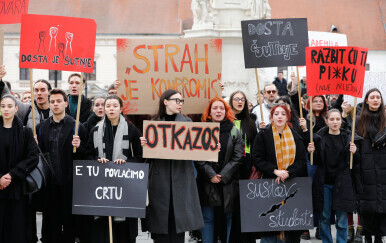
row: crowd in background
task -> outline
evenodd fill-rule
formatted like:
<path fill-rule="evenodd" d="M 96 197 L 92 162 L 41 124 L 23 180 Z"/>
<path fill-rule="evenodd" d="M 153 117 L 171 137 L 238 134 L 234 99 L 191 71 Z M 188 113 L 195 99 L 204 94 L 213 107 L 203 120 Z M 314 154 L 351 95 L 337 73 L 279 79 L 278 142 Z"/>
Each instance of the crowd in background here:
<path fill-rule="evenodd" d="M 0 242 L 37 242 L 36 227 L 36 211 L 43 212 L 41 242 L 109 242 L 108 217 L 72 215 L 72 161 L 78 159 L 96 160 L 100 163 L 125 163 L 129 158 L 150 165 L 148 190 L 149 202 L 146 211 L 146 218 L 141 220 L 143 231 L 149 231 L 155 243 L 172 242 L 184 242 L 186 232 L 190 232 L 191 236 L 205 243 L 220 242 L 255 242 L 257 238 L 263 242 L 297 242 L 311 237 L 308 231 L 241 233 L 239 190 L 239 180 L 246 179 L 273 178 L 277 184 L 296 177 L 312 177 L 312 192 L 316 237 L 324 242 L 332 242 L 331 225 L 336 225 L 336 242 L 362 242 L 364 237 L 365 242 L 382 242 L 382 237 L 386 235 L 386 120 L 384 98 L 377 88 L 370 89 L 365 95 L 363 103 L 358 104 L 356 117 L 353 116 L 353 107 L 343 100 L 343 95 L 314 96 L 311 100 L 306 95 L 307 81 L 305 76 L 300 82 L 301 98 L 299 102 L 297 79 L 292 72 L 290 82 L 286 81 L 280 71 L 273 82 L 267 82 L 261 93 L 257 95 L 258 105 L 251 104 L 242 90 L 233 91 L 228 100 L 216 96 L 200 114 L 181 115 L 186 100 L 177 90 L 166 90 L 160 98 L 156 115 L 123 115 L 123 102 L 117 95 L 120 84 L 117 80 L 109 88 L 106 96 L 81 97 L 79 133 L 74 135 L 78 105 L 79 89 L 86 84 L 79 74 L 71 74 L 68 79 L 69 91 L 53 88 L 47 80 L 39 79 L 34 84 L 34 117 L 31 111 L 31 91 L 12 95 L 11 85 L 3 80 L 7 70 L 3 65 L 0 69 L 0 137 Z M 199 122 L 215 122 L 220 124 L 218 163 L 188 160 L 142 159 L 142 148 L 147 142 L 141 131 L 143 122 L 150 119 L 162 121 Z M 30 196 L 23 194 L 23 181 L 27 175 L 38 163 L 39 148 L 44 153 L 48 153 L 54 168 L 55 180 L 40 191 Z M 138 234 L 138 219 L 113 217 L 114 242 L 135 242 Z M 355 231 L 352 213 L 358 213 L 358 224 Z M 351 143 L 351 130 L 355 119 L 355 140 Z M 33 119 L 35 119 L 36 137 L 32 136 Z M 352 170 L 349 164 L 351 152 L 354 160 Z M 310 142 L 310 129 L 314 133 L 314 141 Z M 313 166 L 309 161 L 313 153 Z"/>

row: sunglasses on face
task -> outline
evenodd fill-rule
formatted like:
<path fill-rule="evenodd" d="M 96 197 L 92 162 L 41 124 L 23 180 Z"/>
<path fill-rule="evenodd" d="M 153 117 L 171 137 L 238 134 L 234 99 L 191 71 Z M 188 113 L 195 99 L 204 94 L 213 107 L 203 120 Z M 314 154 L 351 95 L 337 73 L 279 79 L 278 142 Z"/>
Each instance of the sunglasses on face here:
<path fill-rule="evenodd" d="M 267 95 L 268 94 L 272 94 L 270 93 L 275 94 L 276 94 L 277 91 L 275 90 L 266 90 Z"/>
<path fill-rule="evenodd" d="M 236 102 L 241 102 L 239 101 L 244 102 L 245 102 L 246 99 L 245 98 L 241 98 L 237 97 L 232 99 Z"/>
<path fill-rule="evenodd" d="M 176 102 L 176 104 L 181 104 L 179 103 L 184 104 L 184 99 L 177 98 L 173 98 L 171 99 L 166 99 L 169 100 L 175 100 Z"/>

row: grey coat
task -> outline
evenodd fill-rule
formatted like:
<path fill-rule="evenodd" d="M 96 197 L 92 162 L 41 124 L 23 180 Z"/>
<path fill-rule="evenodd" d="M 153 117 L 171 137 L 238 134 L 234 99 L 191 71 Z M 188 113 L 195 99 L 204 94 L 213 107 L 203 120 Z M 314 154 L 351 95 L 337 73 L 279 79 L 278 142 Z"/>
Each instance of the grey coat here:
<path fill-rule="evenodd" d="M 192 160 L 176 160 L 150 159 L 150 165 L 149 180 L 148 185 L 149 203 L 146 214 L 149 232 L 160 234 L 168 234 L 168 223 L 170 200 L 172 200 L 177 233 L 203 228 L 204 224 L 199 199 Z M 177 114 L 175 121 L 179 121 L 190 122 L 190 119 L 180 114 Z"/>
<path fill-rule="evenodd" d="M 21 101 L 17 100 L 17 102 L 18 110 L 16 114 L 21 121 L 22 121 L 24 125 L 32 129 L 33 127 L 32 119 L 31 104 L 30 102 L 26 103 L 22 103 Z M 35 126 L 37 125 L 44 120 L 43 116 L 38 110 L 36 102 L 35 103 Z M 8 85 L 4 85 L 4 82 L 0 81 L 0 90 L 3 89 L 0 93 L 0 98 L 4 96 L 4 95 L 11 94 L 7 86 Z M 50 109 L 50 113 L 49 116 L 52 116 L 52 113 Z M 27 123 L 25 124 L 26 119 L 27 119 Z M 25 117 L 28 116 L 28 118 Z"/>

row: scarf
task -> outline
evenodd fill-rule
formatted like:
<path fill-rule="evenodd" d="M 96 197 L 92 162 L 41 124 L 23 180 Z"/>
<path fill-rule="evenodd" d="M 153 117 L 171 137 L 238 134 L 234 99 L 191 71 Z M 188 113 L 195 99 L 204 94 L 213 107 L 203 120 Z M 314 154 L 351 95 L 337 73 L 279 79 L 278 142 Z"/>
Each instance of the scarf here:
<path fill-rule="evenodd" d="M 289 166 L 293 164 L 295 157 L 296 151 L 296 147 L 292 133 L 288 125 L 286 124 L 283 130 L 283 133 L 281 137 L 277 131 L 276 126 L 272 125 L 273 136 L 274 140 L 276 157 L 278 168 L 280 170 L 286 170 Z"/>
<path fill-rule="evenodd" d="M 97 129 L 94 132 L 94 136 L 93 138 L 94 142 L 94 146 L 98 151 L 98 158 L 107 158 L 111 157 L 112 161 L 119 159 L 127 160 L 127 156 L 123 155 L 123 151 L 128 151 L 130 143 L 128 133 L 128 126 L 124 118 L 121 114 L 120 117 L 119 122 L 115 136 L 113 135 L 112 126 L 110 121 L 107 117 L 101 122 L 96 125 Z"/>

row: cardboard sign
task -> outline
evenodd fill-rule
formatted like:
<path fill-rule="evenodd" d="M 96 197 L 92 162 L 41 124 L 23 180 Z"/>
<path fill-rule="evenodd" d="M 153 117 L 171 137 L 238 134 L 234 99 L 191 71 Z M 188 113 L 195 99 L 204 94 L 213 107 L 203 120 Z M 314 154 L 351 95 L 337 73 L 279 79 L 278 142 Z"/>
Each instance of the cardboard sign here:
<path fill-rule="evenodd" d="M 121 97 L 124 103 L 124 114 L 156 114 L 158 107 L 159 99 L 164 91 L 168 89 L 174 89 L 180 91 L 185 102 L 182 112 L 190 114 L 201 114 L 207 105 L 209 101 L 215 97 L 221 97 L 221 90 L 217 82 L 221 79 L 222 47 L 222 39 L 205 39 L 193 38 L 191 39 L 117 39 L 117 70 L 118 78 L 122 84 L 118 91 L 118 96 Z"/>
<path fill-rule="evenodd" d="M 283 66 L 296 66 L 305 65 L 305 49 L 308 45 L 307 18 L 295 18 L 293 19 L 273 19 L 255 20 L 241 21 L 243 43 L 245 67 L 248 68 L 274 67 Z"/>
<path fill-rule="evenodd" d="M 20 23 L 22 14 L 27 14 L 28 10 L 29 0 L 3 0 L 1 1 L 0 2 L 0 24 L 11 24 Z"/>
<path fill-rule="evenodd" d="M 356 47 L 306 47 L 307 73 L 307 95 L 310 96 L 330 94 L 345 94 L 357 97 L 362 97 L 364 77 L 365 72 L 368 49 Z"/>
<path fill-rule="evenodd" d="M 93 71 L 95 49 L 96 31 L 96 24 L 95 20 L 89 19 L 42 15 L 35 15 L 23 14 L 22 19 L 21 27 L 19 68 L 31 68 L 83 72 L 92 73 Z"/>
<path fill-rule="evenodd" d="M 296 178 L 285 181 L 285 183 L 276 184 L 274 179 L 242 180 L 239 181 L 240 193 L 241 217 L 241 232 L 260 232 L 277 231 L 300 230 L 306 230 L 314 228 L 313 216 L 311 178 L 305 177 L 303 178 Z"/>
<path fill-rule="evenodd" d="M 365 74 L 364 86 L 363 91 L 363 95 L 358 100 L 357 98 L 357 103 L 363 102 L 365 95 L 367 91 L 373 88 L 378 88 L 381 92 L 381 94 L 384 100 L 386 99 L 386 72 L 378 72 L 366 71 Z M 346 95 L 344 97 L 344 101 L 347 101 L 352 107 L 354 104 L 354 97 Z"/>
<path fill-rule="evenodd" d="M 143 158 L 154 158 L 167 159 L 184 160 L 207 161 L 218 162 L 218 156 L 217 145 L 219 142 L 219 134 L 220 130 L 219 123 L 187 122 L 148 121 L 144 121 L 143 126 L 144 135 L 147 140 L 147 144 L 143 148 Z"/>
<path fill-rule="evenodd" d="M 126 217 L 141 218 L 145 218 L 146 197 L 148 178 L 148 164 L 142 163 L 129 163 L 130 160 L 124 164 L 116 164 L 109 162 L 104 164 L 94 161 L 76 160 L 73 164 L 73 203 L 72 210 L 73 214 L 89 215 Z"/>

